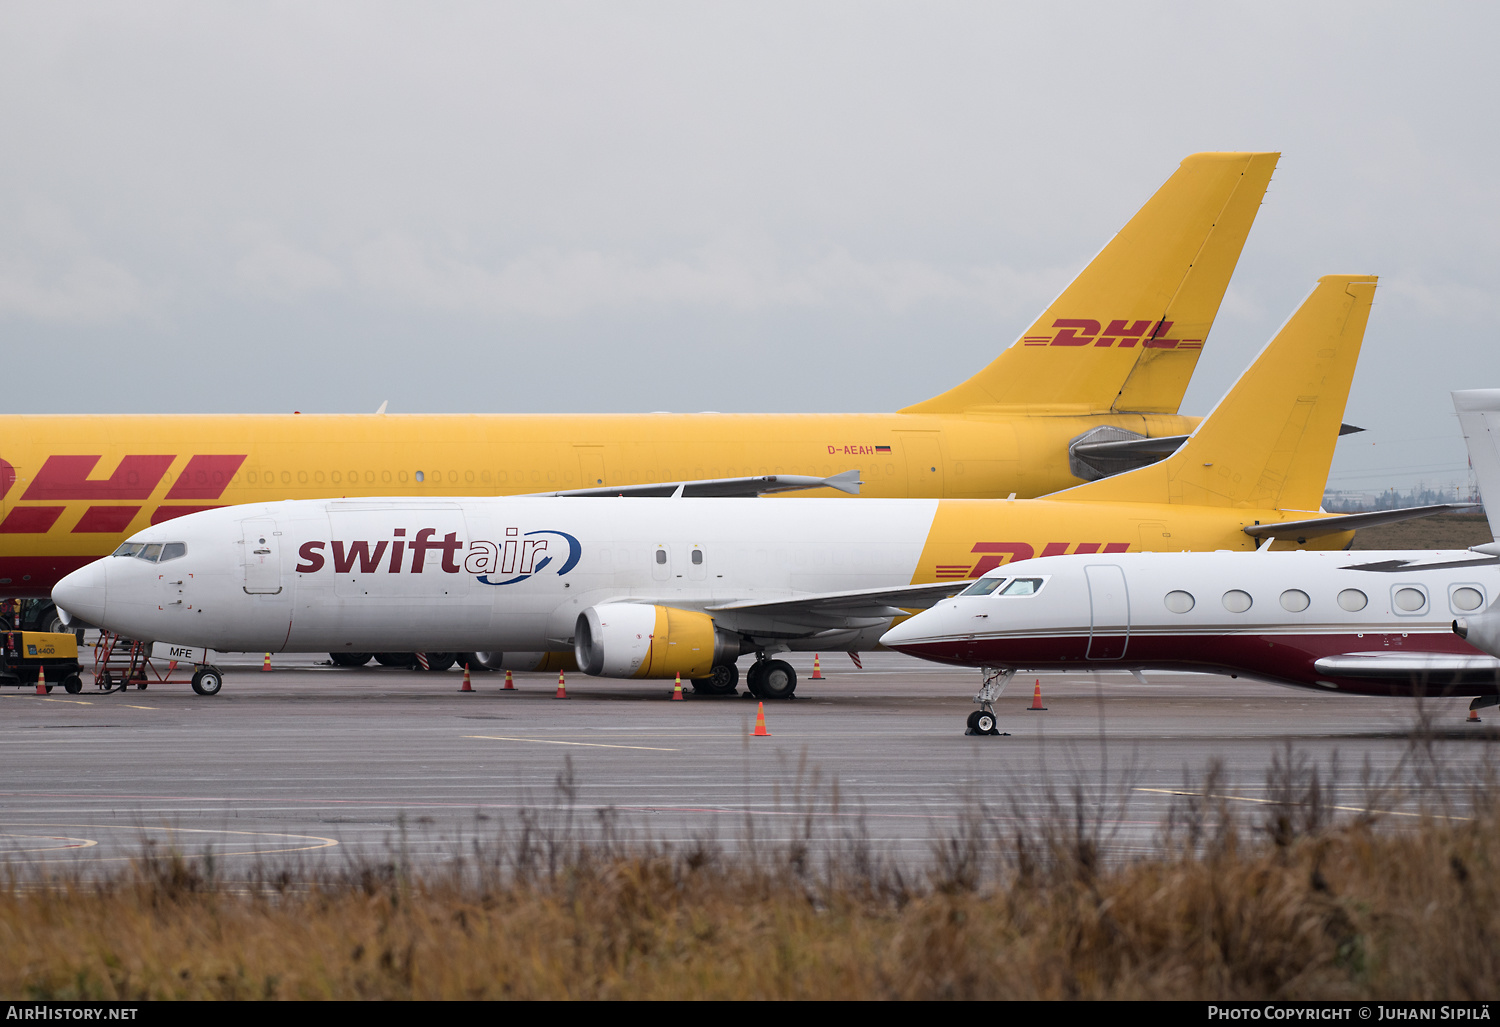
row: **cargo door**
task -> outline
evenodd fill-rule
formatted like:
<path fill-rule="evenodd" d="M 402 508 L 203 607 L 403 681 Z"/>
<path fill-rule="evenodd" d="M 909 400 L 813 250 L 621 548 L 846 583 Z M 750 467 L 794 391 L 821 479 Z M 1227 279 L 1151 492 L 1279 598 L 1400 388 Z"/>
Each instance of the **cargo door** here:
<path fill-rule="evenodd" d="M 279 594 L 282 590 L 280 555 L 280 533 L 276 521 L 269 519 L 248 519 L 242 522 L 242 536 L 244 548 L 243 579 L 243 589 L 248 594 Z"/>
<path fill-rule="evenodd" d="M 578 457 L 580 470 L 580 487 L 585 489 L 601 487 L 606 484 L 606 476 L 603 446 L 589 445 L 579 445 L 574 447 Z"/>
<path fill-rule="evenodd" d="M 1091 621 L 1089 646 L 1085 657 L 1090 660 L 1118 660 L 1124 656 L 1128 642 L 1129 626 L 1128 595 L 1122 569 L 1116 565 L 1090 565 L 1085 568 L 1089 588 Z"/>
<path fill-rule="evenodd" d="M 907 477 L 907 496 L 913 498 L 939 498 L 945 495 L 943 464 L 939 433 L 935 431 L 910 432 L 910 431 L 895 432 L 897 444 L 901 449 Z"/>

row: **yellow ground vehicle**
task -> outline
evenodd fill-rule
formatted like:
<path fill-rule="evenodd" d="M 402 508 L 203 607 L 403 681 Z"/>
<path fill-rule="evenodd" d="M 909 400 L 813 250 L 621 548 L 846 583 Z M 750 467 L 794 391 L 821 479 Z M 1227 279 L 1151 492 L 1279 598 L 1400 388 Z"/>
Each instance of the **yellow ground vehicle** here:
<path fill-rule="evenodd" d="M 81 668 L 78 662 L 78 639 L 73 633 L 58 632 L 9 631 L 0 635 L 4 645 L 0 647 L 0 685 L 36 686 L 40 674 L 45 673 L 47 692 L 60 684 L 69 693 L 76 694 L 82 690 Z"/>

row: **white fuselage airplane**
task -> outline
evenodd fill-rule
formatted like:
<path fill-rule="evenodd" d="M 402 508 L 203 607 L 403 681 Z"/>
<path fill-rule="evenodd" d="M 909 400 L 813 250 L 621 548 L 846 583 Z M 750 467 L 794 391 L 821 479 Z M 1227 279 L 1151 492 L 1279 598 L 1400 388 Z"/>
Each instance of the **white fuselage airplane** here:
<path fill-rule="evenodd" d="M 1475 696 L 1471 709 L 1500 702 L 1500 546 L 1499 541 L 1468 550 L 1440 551 L 1137 553 L 1109 557 L 1065 556 L 1026 561 L 989 574 L 960 594 L 894 627 L 881 642 L 899 651 L 934 661 L 987 668 L 970 729 L 994 734 L 992 702 L 1010 673 L 1020 670 L 1190 670 L 1240 674 L 1295 685 L 1357 693 Z M 1452 395 L 1481 489 L 1490 499 L 1490 530 L 1500 538 L 1500 390 L 1466 390 Z"/>

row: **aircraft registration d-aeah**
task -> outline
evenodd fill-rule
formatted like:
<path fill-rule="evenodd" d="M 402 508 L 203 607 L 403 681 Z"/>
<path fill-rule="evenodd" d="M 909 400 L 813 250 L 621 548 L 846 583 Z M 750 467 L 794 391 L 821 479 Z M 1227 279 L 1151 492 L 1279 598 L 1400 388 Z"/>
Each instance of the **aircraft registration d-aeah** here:
<path fill-rule="evenodd" d="M 759 495 L 767 477 L 795 476 L 805 485 L 858 467 L 867 497 L 1033 497 L 1153 461 L 1176 448 L 1199 420 L 1176 413 L 1278 158 L 1276 153 L 1208 153 L 1190 156 L 1017 341 L 980 372 L 947 392 L 894 413 L 831 415 L 90 415 L 0 416 L 0 597 L 44 597 L 64 574 L 110 552 L 139 529 L 204 509 L 252 502 L 370 496 L 508 495 L 606 489 L 612 494 L 672 494 L 670 484 L 688 480 L 687 495 Z"/>
<path fill-rule="evenodd" d="M 1500 703 L 1500 479 L 1500 390 L 1470 390 L 1452 394 L 1497 542 L 1459 551 L 1131 553 L 1102 557 L 1075 555 L 1038 559 L 990 573 L 959 594 L 890 629 L 881 642 L 898 651 L 938 662 L 984 668 L 984 683 L 968 725 L 972 733 L 996 734 L 993 702 L 1017 670 L 1186 670 L 1245 675 L 1287 684 L 1368 695 L 1474 696 L 1471 709 Z"/>
<path fill-rule="evenodd" d="M 1375 287 L 1372 276 L 1326 276 L 1190 439 L 1164 462 L 1034 500 L 901 500 L 769 502 L 740 499 L 478 498 L 287 501 L 202 512 L 138 532 L 113 555 L 68 575 L 53 592 L 59 606 L 81 620 L 130 637 L 229 651 L 360 652 L 414 648 L 521 653 L 531 660 L 569 651 L 585 672 L 612 677 L 693 679 L 700 691 L 733 692 L 741 654 L 757 656 L 746 678 L 752 692 L 768 699 L 792 695 L 797 676 L 780 651 L 871 649 L 901 610 L 927 607 L 993 567 L 1040 554 L 1256 547 L 1258 536 L 1274 530 L 1283 545 L 1344 546 L 1355 521 L 1318 511 Z M 223 678 L 210 666 L 193 678 L 199 692 L 217 691 Z"/>

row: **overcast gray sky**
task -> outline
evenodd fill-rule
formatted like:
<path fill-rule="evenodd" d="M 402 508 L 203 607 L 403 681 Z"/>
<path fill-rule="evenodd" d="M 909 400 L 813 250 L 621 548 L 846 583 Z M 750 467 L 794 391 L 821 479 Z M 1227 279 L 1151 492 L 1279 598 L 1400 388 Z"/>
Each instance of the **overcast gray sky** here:
<path fill-rule="evenodd" d="M 1332 487 L 1463 480 L 1465 458 L 1448 390 L 1500 384 L 1497 362 L 1497 9 L 1477 4 L 628 3 L 0 3 L 0 319 L 6 411 L 366 411 L 389 399 L 392 411 L 886 411 L 927 397 L 970 375 L 1010 342 L 1191 151 L 1279 149 L 1284 154 L 1183 408 L 1204 414 L 1323 273 L 1376 273 L 1382 277 L 1347 418 L 1372 430 L 1341 442 Z"/>

